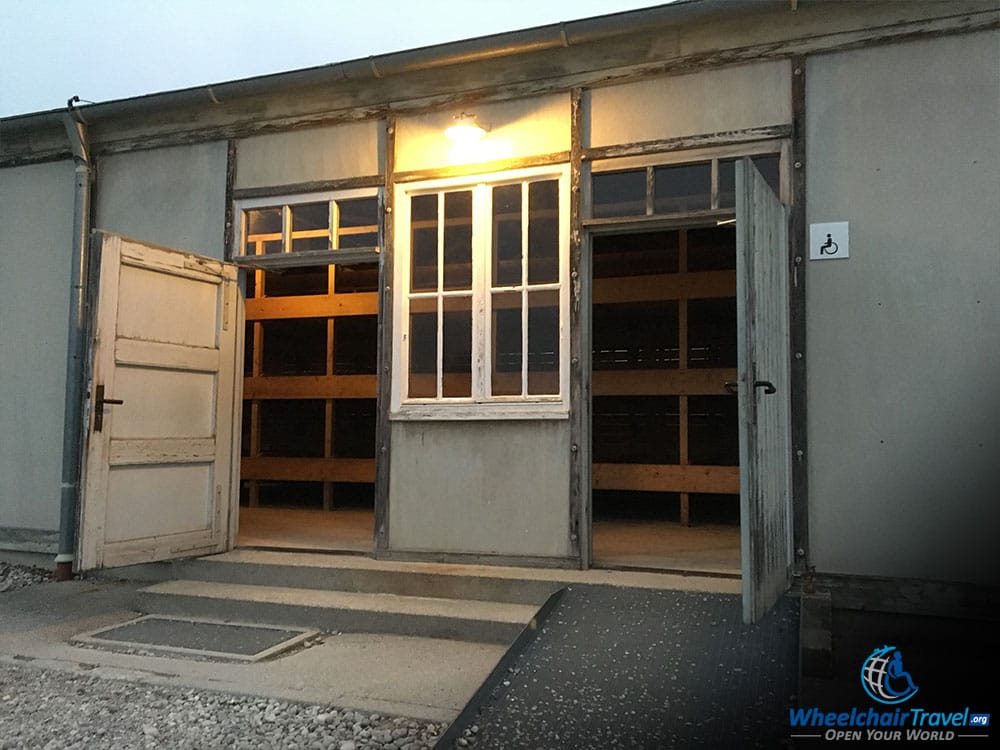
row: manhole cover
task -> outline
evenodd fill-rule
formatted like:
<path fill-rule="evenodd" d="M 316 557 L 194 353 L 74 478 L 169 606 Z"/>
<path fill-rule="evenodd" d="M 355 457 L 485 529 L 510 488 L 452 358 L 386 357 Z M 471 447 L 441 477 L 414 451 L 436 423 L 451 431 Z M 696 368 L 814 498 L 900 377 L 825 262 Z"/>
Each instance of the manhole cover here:
<path fill-rule="evenodd" d="M 119 651 L 138 651 L 169 655 L 237 661 L 258 661 L 283 652 L 318 634 L 317 630 L 186 618 L 174 618 L 155 615 L 147 615 L 122 624 L 75 636 L 72 641 L 77 644 Z"/>

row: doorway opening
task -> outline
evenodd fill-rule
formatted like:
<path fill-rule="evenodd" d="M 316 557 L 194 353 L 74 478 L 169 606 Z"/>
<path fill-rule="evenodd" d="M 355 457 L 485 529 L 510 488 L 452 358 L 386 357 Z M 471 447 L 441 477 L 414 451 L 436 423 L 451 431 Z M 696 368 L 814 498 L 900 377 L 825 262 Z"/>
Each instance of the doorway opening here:
<path fill-rule="evenodd" d="M 247 271 L 239 527 L 236 545 L 243 547 L 328 551 L 372 554 L 374 534 L 375 456 L 379 264 L 309 265 Z M 376 197 L 337 201 L 337 211 L 330 211 L 330 201 L 280 208 L 258 208 L 245 212 L 245 255 L 263 255 L 273 252 L 271 243 L 290 243 L 290 252 L 330 249 L 331 213 L 335 215 L 335 248 L 377 245 L 377 201 Z"/>
<path fill-rule="evenodd" d="M 707 226 L 595 234 L 592 240 L 592 390 L 591 413 L 592 463 L 592 556 L 596 567 L 639 568 L 736 575 L 740 572 L 740 515 L 738 397 L 729 391 L 737 379 L 736 235 L 733 223 Z"/>

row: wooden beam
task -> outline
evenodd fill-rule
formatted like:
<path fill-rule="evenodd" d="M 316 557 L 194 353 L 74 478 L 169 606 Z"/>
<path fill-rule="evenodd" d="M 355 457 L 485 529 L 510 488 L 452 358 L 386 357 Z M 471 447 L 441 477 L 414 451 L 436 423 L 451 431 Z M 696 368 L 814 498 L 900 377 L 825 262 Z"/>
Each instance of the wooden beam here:
<path fill-rule="evenodd" d="M 728 395 L 723 386 L 726 381 L 734 381 L 737 377 L 737 369 L 708 368 L 704 369 L 671 370 L 594 370 L 592 377 L 593 396 L 599 396 Z"/>
<path fill-rule="evenodd" d="M 243 388 L 244 398 L 253 399 L 350 399 L 375 398 L 377 394 L 377 374 L 364 375 L 272 376 L 245 377 Z"/>
<path fill-rule="evenodd" d="M 241 461 L 241 479 L 246 480 L 334 482 L 370 483 L 375 481 L 375 459 L 267 457 L 245 457 Z"/>
<path fill-rule="evenodd" d="M 663 153 L 750 143 L 760 141 L 787 138 L 791 133 L 791 128 L 787 123 L 769 126 L 655 140 L 608 146 L 588 148 L 584 153 L 584 159 L 593 160 Z"/>
<path fill-rule="evenodd" d="M 608 464 L 594 463 L 592 469 L 592 485 L 594 490 L 618 490 L 721 494 L 739 494 L 739 466 L 694 466 L 643 464 Z"/>
<path fill-rule="evenodd" d="M 583 137 L 583 89 L 577 86 L 570 91 L 570 120 L 571 148 L 569 156 L 570 168 L 570 232 L 569 265 L 572 295 L 569 324 L 570 330 L 570 436 L 571 444 L 569 485 L 570 489 L 569 508 L 570 555 L 577 558 L 581 569 L 589 568 L 591 555 L 590 525 L 588 520 L 590 455 L 587 434 L 589 427 L 589 400 L 586 379 L 586 357 L 584 324 L 587 296 L 583 282 L 587 275 L 583 258 L 580 220 L 582 215 L 581 196 Z M 557 392 L 559 386 L 557 381 L 553 383 Z"/>
<path fill-rule="evenodd" d="M 359 292 L 351 293 L 286 297 L 258 298 L 246 300 L 246 317 L 253 320 L 328 317 L 378 314 L 378 292 Z"/>
<path fill-rule="evenodd" d="M 366 176 L 316 181 L 261 187 L 234 189 L 232 198 L 239 200 L 273 197 L 279 197 L 316 192 L 330 192 L 382 186 L 384 178 L 380 175 Z"/>
<path fill-rule="evenodd" d="M 383 210 L 379 212 L 382 219 L 379 243 L 384 250 L 380 257 L 378 290 L 376 294 L 378 309 L 377 352 L 377 369 L 376 475 L 374 493 L 375 555 L 381 559 L 389 550 L 390 499 L 389 494 L 391 451 L 391 426 L 389 417 L 393 386 L 391 372 L 393 344 L 393 295 L 392 291 L 394 258 L 394 190 L 397 122 L 394 116 L 388 116 L 381 134 L 381 161 L 385 181 L 380 198 Z"/>
<path fill-rule="evenodd" d="M 808 398 L 807 394 L 806 287 L 805 259 L 807 246 L 806 205 L 806 56 L 792 57 L 792 74 L 791 88 L 793 127 L 791 142 L 791 167 L 791 206 L 789 228 L 789 246 L 791 275 L 789 332 L 791 349 L 790 376 L 791 445 L 793 453 L 792 468 L 792 517 L 794 556 L 794 567 L 798 570 L 808 570 L 810 565 L 809 546 L 808 426 L 807 417 Z"/>
<path fill-rule="evenodd" d="M 435 169 L 409 171 L 396 173 L 394 179 L 396 183 L 404 183 L 480 174 L 486 174 L 528 168 L 566 164 L 570 159 L 570 152 L 563 151 L 554 153 L 514 158 L 481 163 L 452 166 Z"/>
<path fill-rule="evenodd" d="M 736 271 L 715 271 L 624 277 L 600 278 L 593 280 L 593 304 L 605 304 L 643 302 L 674 300 L 735 297 L 736 291 Z"/>

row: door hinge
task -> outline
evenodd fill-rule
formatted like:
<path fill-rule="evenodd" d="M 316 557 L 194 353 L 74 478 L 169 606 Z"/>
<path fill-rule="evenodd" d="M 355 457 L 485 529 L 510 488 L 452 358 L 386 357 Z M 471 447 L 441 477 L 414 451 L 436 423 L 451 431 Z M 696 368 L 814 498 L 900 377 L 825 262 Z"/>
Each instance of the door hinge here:
<path fill-rule="evenodd" d="M 222 331 L 229 331 L 230 299 L 230 282 L 227 282 L 222 285 L 223 298 Z"/>

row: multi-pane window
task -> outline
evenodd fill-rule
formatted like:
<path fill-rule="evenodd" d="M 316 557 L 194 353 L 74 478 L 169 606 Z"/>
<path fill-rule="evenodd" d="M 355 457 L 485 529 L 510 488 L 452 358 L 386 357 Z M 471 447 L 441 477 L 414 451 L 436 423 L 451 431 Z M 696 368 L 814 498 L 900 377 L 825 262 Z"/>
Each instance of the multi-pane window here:
<path fill-rule="evenodd" d="M 735 158 L 723 159 L 707 159 L 703 161 L 595 173 L 592 182 L 592 216 L 596 219 L 602 218 L 683 214 L 735 208 Z M 778 195 L 779 193 L 779 156 L 775 154 L 752 156 L 753 163 Z"/>
<path fill-rule="evenodd" d="M 566 250 L 568 246 L 567 181 L 564 171 L 509 174 L 475 184 L 445 183 L 415 185 L 398 192 L 397 246 L 400 250 L 397 272 L 402 325 L 397 342 L 400 361 L 396 405 L 436 403 L 494 404 L 561 403 L 565 396 Z"/>
<path fill-rule="evenodd" d="M 379 245 L 378 226 L 379 208 L 377 194 L 373 189 L 332 194 L 314 194 L 298 196 L 294 202 L 278 203 L 271 199 L 243 200 L 239 205 L 242 223 L 240 244 L 233 256 L 240 258 L 267 256 L 281 257 L 288 264 L 340 250 L 374 249 Z"/>

